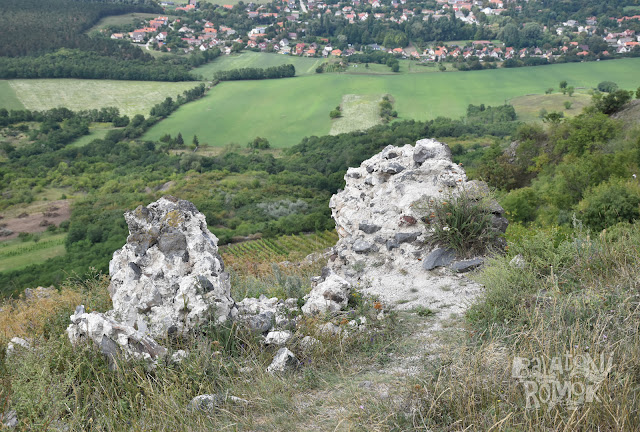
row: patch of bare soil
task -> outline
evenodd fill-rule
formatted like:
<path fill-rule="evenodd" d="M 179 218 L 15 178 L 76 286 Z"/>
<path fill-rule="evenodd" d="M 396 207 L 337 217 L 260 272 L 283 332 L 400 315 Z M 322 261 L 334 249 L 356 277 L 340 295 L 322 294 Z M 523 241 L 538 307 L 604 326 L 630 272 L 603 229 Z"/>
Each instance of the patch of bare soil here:
<path fill-rule="evenodd" d="M 62 222 L 70 218 L 70 200 L 58 200 L 39 203 L 20 210 L 17 214 L 8 214 L 4 217 L 0 221 L 0 231 L 9 230 L 12 234 L 0 237 L 0 241 L 7 240 L 17 237 L 20 232 L 33 233 L 42 232 L 46 230 L 48 226 L 53 224 L 58 225 Z"/>

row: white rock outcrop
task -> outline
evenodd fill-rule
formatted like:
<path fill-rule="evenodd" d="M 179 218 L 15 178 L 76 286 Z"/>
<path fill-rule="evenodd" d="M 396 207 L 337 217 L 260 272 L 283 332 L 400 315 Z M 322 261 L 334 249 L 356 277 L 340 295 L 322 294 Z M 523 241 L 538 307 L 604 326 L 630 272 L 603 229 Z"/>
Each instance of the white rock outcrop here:
<path fill-rule="evenodd" d="M 109 289 L 114 309 L 103 314 L 95 312 L 89 314 L 84 312 L 84 307 L 79 307 L 71 318 L 72 323 L 67 330 L 68 336 L 73 343 L 88 339 L 98 345 L 104 354 L 113 356 L 118 353 L 154 362 L 166 354 L 166 349 L 157 343 L 156 339 L 184 333 L 199 324 L 213 320 L 219 323 L 234 317 L 237 312 L 234 301 L 231 297 L 229 276 L 225 271 L 217 246 L 217 239 L 207 228 L 204 215 L 198 211 L 192 203 L 169 196 L 165 196 L 147 207 L 141 206 L 124 214 L 130 232 L 126 244 L 114 254 L 109 266 L 111 278 Z"/>
<path fill-rule="evenodd" d="M 235 313 L 234 302 L 230 295 L 230 282 L 217 248 L 217 239 L 207 228 L 205 218 L 191 202 L 166 196 L 146 207 L 141 206 L 124 214 L 130 234 L 124 247 L 115 252 L 109 266 L 111 278 L 109 289 L 114 308 L 112 316 L 119 321 L 153 337 L 162 337 L 174 333 L 183 333 L 196 325 L 212 318 L 222 323 Z"/>
<path fill-rule="evenodd" d="M 464 191 L 479 199 L 488 193 L 487 185 L 476 181 L 468 181 L 464 169 L 452 162 L 449 147 L 433 139 L 423 139 L 414 144 L 400 147 L 388 146 L 383 151 L 363 162 L 359 168 L 349 168 L 345 176 L 346 187 L 331 198 L 330 205 L 339 237 L 328 266 L 336 275 L 364 293 L 377 296 L 385 303 L 404 309 L 425 306 L 437 309 L 449 304 L 460 305 L 462 298 L 479 292 L 480 286 L 470 281 L 459 283 L 460 276 L 421 266 L 433 248 L 426 243 L 428 225 L 420 220 L 426 216 L 428 200 L 442 200 L 454 198 Z M 502 214 L 504 210 L 495 202 L 490 205 L 494 228 L 503 232 L 508 223 Z M 327 300 L 325 293 L 321 296 L 311 295 L 303 308 L 305 312 Z M 448 313 L 462 312 L 463 306 L 448 309 Z"/>

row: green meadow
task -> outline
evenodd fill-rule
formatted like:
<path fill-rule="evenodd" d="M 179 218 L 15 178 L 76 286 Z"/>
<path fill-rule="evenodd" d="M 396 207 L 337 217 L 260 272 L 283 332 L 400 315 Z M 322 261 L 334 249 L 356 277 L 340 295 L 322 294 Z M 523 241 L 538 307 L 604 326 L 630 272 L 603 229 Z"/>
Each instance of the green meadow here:
<path fill-rule="evenodd" d="M 340 106 L 342 114 L 341 117 L 332 120 L 330 134 L 335 135 L 360 130 L 365 130 L 382 122 L 379 113 L 380 109 L 379 105 L 384 95 L 368 95 L 364 96 L 349 94 L 343 96 Z"/>
<path fill-rule="evenodd" d="M 17 96 L 10 83 L 10 81 L 4 80 L 0 80 L 0 108 L 4 108 L 9 110 L 14 109 L 24 109 L 24 106 L 20 100 Z"/>
<path fill-rule="evenodd" d="M 332 57 L 328 59 L 319 57 L 313 58 L 285 55 L 273 53 L 261 53 L 250 51 L 246 51 L 242 53 L 222 56 L 215 60 L 194 70 L 194 74 L 200 75 L 205 79 L 213 79 L 216 72 L 240 68 L 263 68 L 288 64 L 293 64 L 296 69 L 296 76 L 316 75 L 316 67 L 326 62 L 340 62 L 339 58 Z M 399 73 L 393 73 L 387 65 L 371 63 L 368 68 L 361 64 L 349 64 L 344 73 L 368 75 L 374 74 L 395 75 L 406 73 L 416 73 L 439 72 L 437 65 L 433 63 L 428 64 L 407 60 L 399 60 L 400 69 Z"/>
<path fill-rule="evenodd" d="M 197 75 L 201 75 L 206 79 L 213 79 L 215 73 L 226 70 L 242 68 L 264 68 L 283 65 L 284 64 L 293 64 L 296 69 L 296 76 L 315 74 L 315 69 L 326 60 L 319 58 L 313 58 L 276 54 L 260 53 L 248 51 L 238 54 L 224 55 L 207 64 L 195 69 L 193 73 Z"/>
<path fill-rule="evenodd" d="M 137 12 L 128 14 L 109 16 L 103 18 L 96 24 L 87 31 L 87 33 L 98 31 L 111 26 L 131 25 L 143 20 L 148 20 L 153 19 L 159 16 L 167 16 L 171 19 L 176 17 L 161 13 L 144 13 Z"/>
<path fill-rule="evenodd" d="M 111 130 L 115 130 L 111 123 L 92 123 L 89 127 L 89 134 L 82 136 L 77 139 L 72 143 L 67 146 L 70 147 L 83 147 L 88 144 L 94 140 L 99 139 L 103 139 L 107 134 Z"/>
<path fill-rule="evenodd" d="M 0 108 L 15 108 L 16 100 L 29 110 L 43 110 L 59 107 L 66 107 L 73 110 L 91 109 L 112 106 L 118 107 L 121 114 L 131 115 L 140 114 L 147 116 L 152 106 L 162 101 L 169 96 L 174 98 L 186 90 L 197 86 L 198 82 L 157 82 L 135 81 L 97 80 L 65 79 L 23 79 L 19 80 L 0 81 L 0 93 L 3 97 L 0 101 Z M 5 91 L 4 83 L 8 83 L 9 88 L 15 95 L 13 99 L 4 97 L 5 93 L 10 94 L 9 90 Z"/>
<path fill-rule="evenodd" d="M 38 241 L 31 240 L 24 242 L 19 239 L 14 239 L 0 243 L 0 271 L 11 270 L 17 270 L 33 264 L 39 263 L 48 259 L 65 254 L 65 248 L 64 241 L 67 234 L 56 234 L 52 235 L 46 234 L 38 234 Z"/>
<path fill-rule="evenodd" d="M 591 101 L 591 96 L 584 92 L 576 92 L 571 97 L 562 93 L 526 95 L 511 99 L 509 103 L 514 106 L 519 120 L 526 122 L 541 122 L 540 110 L 545 110 L 548 112 L 562 112 L 565 117 L 572 117 L 581 113 L 583 108 L 587 106 Z M 567 109 L 564 105 L 565 101 L 571 103 L 571 107 Z"/>
<path fill-rule="evenodd" d="M 640 58 L 601 62 L 575 63 L 536 67 L 465 72 L 385 75 L 315 74 L 286 79 L 255 81 L 224 82 L 213 88 L 204 98 L 186 105 L 148 131 L 144 138 L 154 140 L 168 133 L 175 136 L 179 131 L 185 136 L 197 135 L 202 143 L 217 146 L 232 144 L 244 145 L 257 136 L 266 137 L 274 147 L 287 147 L 296 144 L 305 136 L 329 134 L 332 126 L 328 113 L 340 103 L 346 94 L 364 95 L 390 94 L 395 100 L 394 108 L 399 112 L 399 119 L 423 120 L 443 116 L 458 118 L 464 114 L 468 104 L 498 105 L 518 97 L 531 94 L 543 94 L 548 87 L 557 88 L 560 81 L 567 80 L 570 86 L 590 88 L 605 80 L 616 81 L 622 88 L 636 89 L 640 84 L 637 72 L 640 68 Z"/>

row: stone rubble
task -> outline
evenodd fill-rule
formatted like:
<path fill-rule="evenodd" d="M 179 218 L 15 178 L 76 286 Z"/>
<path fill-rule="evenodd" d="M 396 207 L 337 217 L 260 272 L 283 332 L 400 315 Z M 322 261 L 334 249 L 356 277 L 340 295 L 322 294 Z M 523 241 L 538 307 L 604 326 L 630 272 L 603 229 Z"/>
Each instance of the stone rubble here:
<path fill-rule="evenodd" d="M 223 394 L 204 394 L 195 397 L 189 402 L 188 409 L 191 411 L 195 411 L 210 412 L 215 410 L 215 408 L 223 405 L 229 403 L 240 405 L 248 405 L 249 401 L 235 396 Z"/>
<path fill-rule="evenodd" d="M 93 341 L 112 364 L 122 355 L 126 358 L 132 358 L 154 363 L 167 353 L 167 349 L 158 344 L 154 339 L 140 331 L 136 330 L 132 327 L 118 322 L 107 316 L 98 312 L 86 313 L 83 306 L 78 306 L 74 314 L 70 318 L 72 323 L 67 329 L 67 334 L 73 345 L 89 340 Z"/>
<path fill-rule="evenodd" d="M 284 346 L 291 338 L 293 334 L 289 331 L 272 331 L 268 333 L 264 341 L 264 345 L 271 345 Z"/>
<path fill-rule="evenodd" d="M 321 277 L 321 279 L 316 281 L 317 284 L 313 287 L 311 291 L 305 298 L 306 302 L 302 307 L 302 312 L 307 315 L 322 314 L 328 312 L 334 313 L 342 309 L 347 305 L 351 288 L 351 284 L 346 280 L 332 271 L 331 271 Z"/>

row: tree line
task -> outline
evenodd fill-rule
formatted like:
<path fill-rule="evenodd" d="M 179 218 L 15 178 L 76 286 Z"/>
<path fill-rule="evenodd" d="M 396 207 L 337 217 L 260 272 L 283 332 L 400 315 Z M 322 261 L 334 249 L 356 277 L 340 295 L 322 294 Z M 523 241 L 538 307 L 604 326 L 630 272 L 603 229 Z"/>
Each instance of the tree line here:
<path fill-rule="evenodd" d="M 221 71 L 215 74 L 216 79 L 221 81 L 242 80 L 251 80 L 272 79 L 292 77 L 295 76 L 295 68 L 291 63 L 283 65 L 265 68 L 247 68 L 233 69 L 226 71 Z"/>

